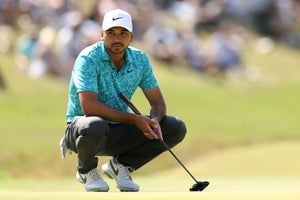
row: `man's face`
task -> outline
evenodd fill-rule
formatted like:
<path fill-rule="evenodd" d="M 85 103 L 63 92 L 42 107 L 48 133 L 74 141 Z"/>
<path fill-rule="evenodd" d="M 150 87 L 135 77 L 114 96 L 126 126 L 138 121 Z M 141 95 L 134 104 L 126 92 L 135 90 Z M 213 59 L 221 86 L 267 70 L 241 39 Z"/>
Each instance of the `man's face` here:
<path fill-rule="evenodd" d="M 104 42 L 105 47 L 107 50 L 109 54 L 120 54 L 124 53 L 126 49 L 129 45 L 133 38 L 133 33 L 122 27 L 114 27 L 105 31 L 101 31 L 101 35 L 102 39 Z"/>

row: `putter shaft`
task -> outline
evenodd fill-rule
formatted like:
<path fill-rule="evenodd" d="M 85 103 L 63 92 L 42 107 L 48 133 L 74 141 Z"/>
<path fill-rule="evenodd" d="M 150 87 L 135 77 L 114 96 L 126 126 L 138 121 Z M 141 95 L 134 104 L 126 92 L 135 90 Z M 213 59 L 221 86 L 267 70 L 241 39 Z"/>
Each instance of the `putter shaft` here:
<path fill-rule="evenodd" d="M 198 181 L 196 179 L 191 173 L 184 165 L 179 159 L 173 152 L 169 146 L 160 138 L 158 139 L 160 142 L 171 154 L 185 170 L 196 183 L 198 183 Z M 129 99 L 122 93 L 119 94 L 119 95 L 122 100 L 130 107 L 135 114 L 140 115 L 142 114 L 139 111 Z"/>

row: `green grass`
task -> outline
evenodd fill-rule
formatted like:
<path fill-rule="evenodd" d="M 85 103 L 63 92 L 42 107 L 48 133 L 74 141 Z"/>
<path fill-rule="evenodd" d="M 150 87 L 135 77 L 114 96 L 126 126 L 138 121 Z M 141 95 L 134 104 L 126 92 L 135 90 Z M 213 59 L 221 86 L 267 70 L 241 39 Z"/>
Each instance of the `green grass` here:
<path fill-rule="evenodd" d="M 281 199 L 286 200 L 299 198 L 299 187 L 300 179 L 292 178 L 286 178 L 276 179 L 266 178 L 262 179 L 256 178 L 211 178 L 211 185 L 202 192 L 190 192 L 188 191 L 192 184 L 184 178 L 180 181 L 170 178 L 160 177 L 159 181 L 153 178 L 145 176 L 145 177 L 134 179 L 139 182 L 145 189 L 141 189 L 141 191 L 137 193 L 120 193 L 116 188 L 112 188 L 108 193 L 89 193 L 85 192 L 82 186 L 74 180 L 66 179 L 38 180 L 19 180 L 12 182 L 6 182 L 4 187 L 0 191 L 1 199 L 67 199 L 97 199 L 101 198 L 106 199 L 170 199 L 178 199 L 220 199 L 224 200 L 231 199 L 257 199 L 261 200 L 270 199 Z"/>
<path fill-rule="evenodd" d="M 217 149 L 233 146 L 282 140 L 300 139 L 298 121 L 300 110 L 299 104 L 300 96 L 299 90 L 300 82 L 299 51 L 291 50 L 279 45 L 273 53 L 265 56 L 257 54 L 249 42 L 244 57 L 246 61 L 247 71 L 244 76 L 230 78 L 223 80 L 218 80 L 202 76 L 180 67 L 171 67 L 159 62 L 153 62 L 154 67 L 168 106 L 168 114 L 177 115 L 185 121 L 188 128 L 188 134 L 184 142 L 174 149 L 179 156 L 186 162 L 205 155 Z M 0 91 L 0 108 L 1 112 L 0 119 L 1 124 L 0 131 L 2 138 L 0 142 L 0 177 L 34 177 L 73 176 L 76 163 L 76 156 L 61 162 L 58 143 L 60 138 L 64 133 L 68 83 L 62 80 L 51 77 L 46 77 L 32 80 L 19 72 L 15 67 L 12 54 L 0 55 L 0 66 L 8 85 L 7 91 Z M 149 173 L 175 165 L 172 159 L 166 154 L 155 160 L 152 165 L 147 165 L 142 173 Z M 149 112 L 149 107 L 144 101 L 141 93 L 139 90 L 132 100 L 143 113 Z M 247 80 L 248 75 L 253 73 L 253 69 L 259 72 L 261 78 L 255 81 Z"/>
<path fill-rule="evenodd" d="M 215 200 L 224 200 L 228 199 L 233 200 L 241 200 L 239 199 L 248 200 L 274 200 L 272 199 L 281 200 L 298 200 L 299 196 L 297 193 L 277 193 L 279 192 L 271 193 L 258 193 L 260 194 L 250 192 L 248 193 L 236 192 L 232 192 L 208 193 L 203 194 L 195 193 L 184 193 L 180 192 L 162 193 L 140 193 L 136 194 L 128 193 L 124 194 L 124 193 L 103 194 L 71 192 L 46 192 L 30 193 L 23 192 L 19 193 L 4 193 L 2 197 L 4 199 L 11 199 L 9 200 L 22 199 L 24 200 L 39 199 L 47 200 L 54 199 L 74 200 L 79 199 L 94 200 L 101 198 L 109 200 L 115 200 L 122 199 L 127 200 L 138 199 L 156 199 L 171 200 L 192 199 Z"/>
<path fill-rule="evenodd" d="M 9 179 L 0 181 L 0 199 L 62 199 L 97 199 L 101 198 L 106 199 L 179 199 L 217 199 L 215 200 L 250 199 L 262 200 L 269 199 L 281 199 L 285 200 L 294 199 L 299 199 L 300 195 L 299 191 L 300 187 L 300 160 L 295 152 L 299 152 L 300 147 L 299 142 L 291 141 L 289 142 L 281 142 L 273 144 L 264 144 L 239 147 L 233 147 L 223 151 L 211 153 L 199 160 L 195 160 L 187 165 L 197 179 L 210 181 L 210 185 L 202 192 L 188 192 L 189 188 L 194 184 L 193 180 L 179 166 L 171 170 L 159 171 L 152 175 L 133 175 L 136 182 L 140 184 L 141 188 L 140 193 L 120 193 L 117 189 L 113 180 L 104 177 L 110 186 L 110 191 L 107 193 L 86 193 L 83 187 L 74 177 L 70 178 L 41 178 L 19 179 L 15 180 Z"/>

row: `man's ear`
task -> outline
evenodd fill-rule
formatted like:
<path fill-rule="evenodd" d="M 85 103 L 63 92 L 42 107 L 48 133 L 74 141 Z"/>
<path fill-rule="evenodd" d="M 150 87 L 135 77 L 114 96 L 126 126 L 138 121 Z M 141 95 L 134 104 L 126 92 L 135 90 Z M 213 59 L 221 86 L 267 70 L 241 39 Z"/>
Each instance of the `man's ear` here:
<path fill-rule="evenodd" d="M 102 29 L 100 32 L 100 40 L 103 40 L 104 35 L 104 31 Z"/>
<path fill-rule="evenodd" d="M 134 37 L 134 33 L 132 32 L 131 36 L 131 40 L 130 41 L 132 42 Z"/>

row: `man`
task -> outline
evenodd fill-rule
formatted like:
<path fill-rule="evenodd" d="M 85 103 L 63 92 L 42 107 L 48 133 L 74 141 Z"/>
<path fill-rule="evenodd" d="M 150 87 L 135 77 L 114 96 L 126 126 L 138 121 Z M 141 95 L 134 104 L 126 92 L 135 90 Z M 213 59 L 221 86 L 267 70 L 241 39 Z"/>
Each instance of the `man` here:
<path fill-rule="evenodd" d="M 98 160 L 97 156 L 113 156 L 110 160 L 102 166 L 102 170 L 110 178 L 115 179 L 118 188 L 122 191 L 139 191 L 139 186 L 132 179 L 130 173 L 138 169 L 163 152 L 164 148 L 157 139 L 161 137 L 171 148 L 182 141 L 185 136 L 186 130 L 185 124 L 178 118 L 166 115 L 166 106 L 161 92 L 147 56 L 141 51 L 129 46 L 133 38 L 131 15 L 124 11 L 118 9 L 107 12 L 104 16 L 101 33 L 101 41 L 84 49 L 76 59 L 70 82 L 66 133 L 60 142 L 63 158 L 69 149 L 77 153 L 78 161 L 76 178 L 84 184 L 86 191 L 109 191 L 109 186 L 102 178 L 97 170 Z M 138 87 L 142 90 L 151 107 L 149 116 L 137 115 L 129 112 L 129 108 L 118 95 L 122 93 L 130 99 Z"/>

